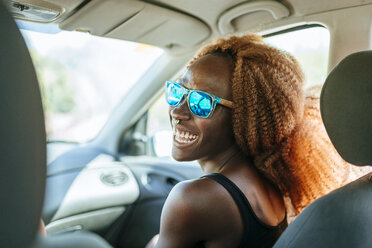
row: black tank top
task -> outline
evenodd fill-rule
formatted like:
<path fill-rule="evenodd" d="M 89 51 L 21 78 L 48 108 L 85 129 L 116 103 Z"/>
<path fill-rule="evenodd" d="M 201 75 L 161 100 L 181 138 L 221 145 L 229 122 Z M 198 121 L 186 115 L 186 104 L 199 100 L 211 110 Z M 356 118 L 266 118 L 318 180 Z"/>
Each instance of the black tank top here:
<path fill-rule="evenodd" d="M 223 186 L 230 194 L 234 200 L 238 207 L 242 217 L 243 223 L 243 235 L 240 243 L 238 248 L 257 247 L 264 248 L 268 247 L 272 247 L 281 234 L 287 226 L 286 218 L 280 223 L 276 226 L 272 226 L 268 225 L 263 222 L 257 217 L 247 199 L 240 189 L 230 180 L 226 177 L 221 174 L 217 173 L 214 173 L 203 176 L 202 178 L 205 177 L 211 178 Z"/>

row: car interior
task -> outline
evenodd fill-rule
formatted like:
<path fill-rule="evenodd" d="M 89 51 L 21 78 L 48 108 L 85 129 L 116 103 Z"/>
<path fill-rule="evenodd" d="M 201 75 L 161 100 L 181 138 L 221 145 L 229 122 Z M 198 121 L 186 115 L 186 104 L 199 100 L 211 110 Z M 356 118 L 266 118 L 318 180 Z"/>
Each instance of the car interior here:
<path fill-rule="evenodd" d="M 2 217 L 5 221 L 0 233 L 0 247 L 144 247 L 151 238 L 159 232 L 160 216 L 165 199 L 174 185 L 181 181 L 199 177 L 203 174 L 196 162 L 178 162 L 165 155 L 159 155 L 159 149 L 168 146 L 161 142 L 170 134 L 161 130 L 150 134 L 148 127 L 153 112 L 163 111 L 167 122 L 167 109 L 154 107 L 155 102 L 164 101 L 164 82 L 169 79 L 175 80 L 184 70 L 187 63 L 201 46 L 226 35 L 254 32 L 263 36 L 269 42 L 281 42 L 283 49 L 302 47 L 306 56 L 315 55 L 319 57 L 305 57 L 302 65 L 308 79 L 307 89 L 328 82 L 328 91 L 323 89 L 322 114 L 327 131 L 335 147 L 347 162 L 360 165 L 371 164 L 371 132 L 370 103 L 371 87 L 367 84 L 370 78 L 367 67 L 361 72 L 331 74 L 326 81 L 326 76 L 346 55 L 371 49 L 371 38 L 372 1 L 345 0 L 315 1 L 300 0 L 208 1 L 155 0 L 151 1 L 127 0 L 72 0 L 68 1 L 46 0 L 3 0 L 0 9 L 0 51 L 1 111 L 2 115 L 1 132 Z M 81 33 L 110 40 L 137 42 L 142 50 L 149 46 L 159 48 L 162 52 L 139 77 L 134 80 L 134 84 L 109 113 L 107 119 L 94 137 L 82 142 L 54 141 L 48 137 L 48 128 L 44 121 L 48 111 L 42 103 L 43 93 L 40 84 L 43 78 L 37 73 L 38 65 L 31 50 L 23 30 L 56 36 L 60 32 Z M 320 29 L 326 33 L 324 57 L 310 49 L 320 50 L 314 45 L 323 38 L 315 31 Z M 40 217 L 46 223 L 47 238 L 40 237 L 37 233 Z M 350 130 L 351 123 L 345 123 L 345 127 L 339 128 L 346 116 L 338 113 L 346 114 L 351 122 L 364 125 Z M 371 57 L 368 53 L 368 58 L 361 61 L 357 58 L 347 65 L 369 65 Z M 348 92 L 365 100 L 358 102 L 339 101 L 348 98 Z M 110 72 L 111 63 L 106 67 L 94 69 Z M 354 86 L 353 81 L 366 83 L 360 88 Z M 307 71 L 309 61 L 315 65 L 315 69 Z M 310 32 L 305 38 L 299 38 L 304 32 Z M 350 76 L 345 84 L 337 84 Z M 144 62 L 131 62 L 136 66 Z M 120 82 L 125 85 L 126 77 Z"/>

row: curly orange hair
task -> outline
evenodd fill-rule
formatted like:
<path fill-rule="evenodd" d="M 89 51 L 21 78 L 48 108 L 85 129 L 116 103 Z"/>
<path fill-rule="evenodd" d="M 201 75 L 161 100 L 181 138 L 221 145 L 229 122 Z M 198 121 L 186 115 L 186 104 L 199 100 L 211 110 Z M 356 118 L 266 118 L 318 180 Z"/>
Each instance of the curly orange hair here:
<path fill-rule="evenodd" d="M 227 54 L 233 58 L 233 74 L 231 79 L 232 95 L 234 104 L 232 118 L 234 135 L 238 145 L 243 152 L 253 159 L 255 167 L 265 176 L 278 187 L 284 197 L 289 197 L 293 206 L 294 214 L 297 214 L 313 200 L 344 184 L 347 178 L 350 167 L 337 153 L 329 140 L 321 121 L 317 99 L 304 96 L 303 87 L 304 75 L 294 56 L 265 44 L 260 36 L 250 34 L 240 37 L 234 36 L 224 39 L 218 39 L 213 44 L 203 47 L 190 62 L 189 66 L 199 58 L 208 54 Z"/>

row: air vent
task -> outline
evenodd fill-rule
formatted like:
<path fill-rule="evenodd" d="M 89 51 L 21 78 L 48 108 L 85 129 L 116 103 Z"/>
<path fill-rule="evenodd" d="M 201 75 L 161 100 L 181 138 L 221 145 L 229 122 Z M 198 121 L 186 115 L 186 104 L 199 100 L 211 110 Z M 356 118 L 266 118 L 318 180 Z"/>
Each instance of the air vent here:
<path fill-rule="evenodd" d="M 42 22 L 50 22 L 54 20 L 61 14 L 62 10 L 55 7 L 51 5 L 45 6 L 40 6 L 33 4 L 32 5 L 32 1 L 13 1 L 9 0 L 8 2 L 9 10 L 12 14 L 14 18 L 19 19 L 31 21 Z"/>

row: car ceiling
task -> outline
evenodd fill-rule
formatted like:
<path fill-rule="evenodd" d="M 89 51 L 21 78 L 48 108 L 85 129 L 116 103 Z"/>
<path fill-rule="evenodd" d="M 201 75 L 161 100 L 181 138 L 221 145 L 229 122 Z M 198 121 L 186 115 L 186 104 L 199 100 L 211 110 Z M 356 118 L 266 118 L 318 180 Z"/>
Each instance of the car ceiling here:
<path fill-rule="evenodd" d="M 71 0 L 67 1 L 53 0 L 14 0 L 10 2 L 17 2 L 25 5 L 30 4 L 58 10 L 62 13 L 51 22 L 58 24 L 61 29 L 82 31 L 101 36 L 150 44 L 161 47 L 167 50 L 183 50 L 199 46 L 206 41 L 230 33 L 253 31 L 262 31 L 266 25 L 281 19 L 303 16 L 338 9 L 372 3 L 372 0 L 315 0 L 311 1 L 305 0 L 292 0 L 280 1 L 268 0 L 264 1 L 220 0 L 201 1 L 197 0 L 167 0 L 147 1 L 125 0 Z"/>

